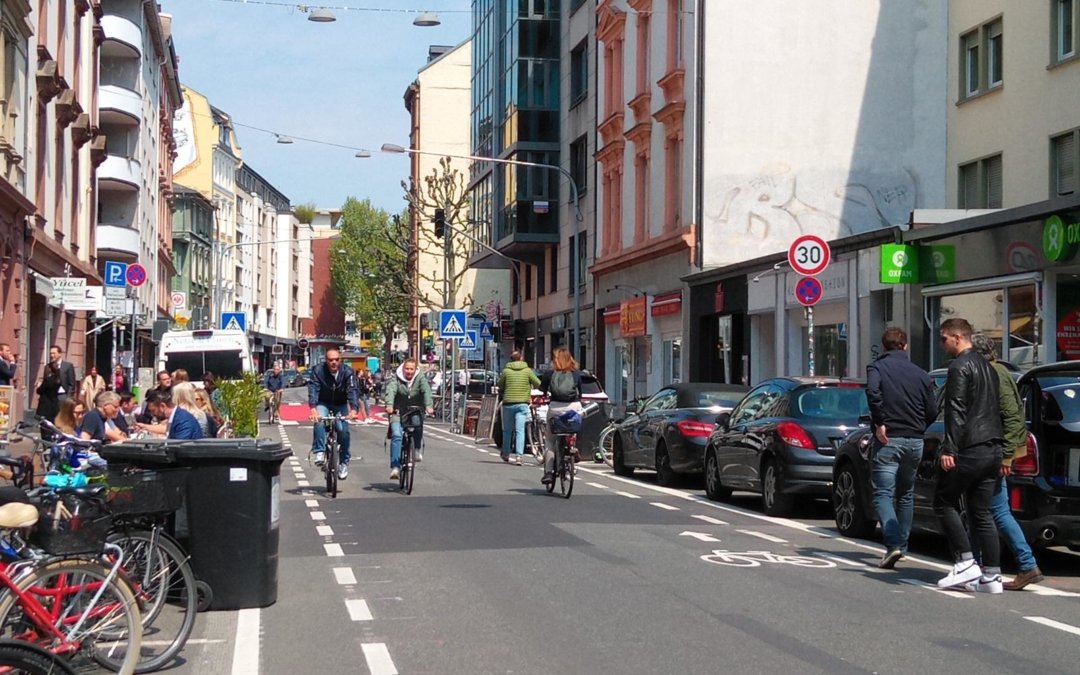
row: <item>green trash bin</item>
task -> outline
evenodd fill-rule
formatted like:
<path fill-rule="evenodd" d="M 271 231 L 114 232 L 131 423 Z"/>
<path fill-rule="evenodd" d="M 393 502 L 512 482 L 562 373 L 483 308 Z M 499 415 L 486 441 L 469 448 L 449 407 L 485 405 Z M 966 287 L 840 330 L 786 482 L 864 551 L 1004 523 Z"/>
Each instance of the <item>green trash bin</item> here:
<path fill-rule="evenodd" d="M 292 453 L 278 441 L 234 438 L 191 441 L 170 445 L 169 451 L 174 453 L 176 465 L 190 467 L 184 508 L 176 513 L 174 532 L 190 556 L 190 562 L 196 578 L 209 586 L 209 610 L 230 610 L 269 606 L 277 600 L 277 589 L 280 501 L 280 464 Z"/>

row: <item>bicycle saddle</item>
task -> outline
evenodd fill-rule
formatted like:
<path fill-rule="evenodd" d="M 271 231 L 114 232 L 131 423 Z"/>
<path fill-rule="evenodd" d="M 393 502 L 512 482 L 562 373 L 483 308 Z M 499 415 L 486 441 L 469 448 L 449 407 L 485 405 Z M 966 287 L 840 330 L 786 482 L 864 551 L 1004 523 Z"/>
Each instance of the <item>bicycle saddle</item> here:
<path fill-rule="evenodd" d="M 0 506 L 0 528 L 9 529 L 32 527 L 38 520 L 39 515 L 37 507 L 31 504 L 13 502 Z"/>

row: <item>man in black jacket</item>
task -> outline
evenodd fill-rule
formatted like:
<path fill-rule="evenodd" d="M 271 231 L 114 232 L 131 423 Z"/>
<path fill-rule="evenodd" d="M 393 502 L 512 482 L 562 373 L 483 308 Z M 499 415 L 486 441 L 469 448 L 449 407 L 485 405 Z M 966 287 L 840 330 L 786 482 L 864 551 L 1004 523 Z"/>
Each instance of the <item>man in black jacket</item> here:
<path fill-rule="evenodd" d="M 888 327 L 882 337 L 883 354 L 867 366 L 867 395 L 875 439 L 873 450 L 871 481 L 873 488 L 875 508 L 882 526 L 886 552 L 878 567 L 891 570 L 906 552 L 912 521 L 915 477 L 923 452 L 925 429 L 936 419 L 937 409 L 931 380 L 923 369 L 911 362 L 907 352 L 907 335 L 900 327 Z"/>
<path fill-rule="evenodd" d="M 358 389 L 354 371 L 344 363 L 338 349 L 327 349 L 325 361 L 312 369 L 308 385 L 310 412 L 309 419 L 315 423 L 312 450 L 315 466 L 322 466 L 325 460 L 325 454 L 327 431 L 320 419 L 337 413 L 350 420 L 355 419 L 359 410 Z M 349 427 L 345 420 L 336 423 L 340 450 L 339 454 L 338 479 L 345 480 L 348 475 L 348 466 L 351 459 Z"/>
<path fill-rule="evenodd" d="M 1003 585 L 1000 573 L 1000 555 L 998 535 L 989 509 L 995 486 L 1001 474 L 1003 434 L 999 403 L 998 378 L 988 361 L 971 347 L 972 325 L 964 319 L 955 318 L 945 321 L 940 328 L 940 339 L 945 352 L 954 357 L 949 366 L 943 403 L 945 428 L 940 457 L 940 470 L 934 495 L 934 511 L 941 521 L 955 560 L 954 569 L 937 583 L 942 588 L 977 582 L 976 591 L 1002 594 Z M 982 550 L 982 569 L 974 559 L 971 544 L 959 513 L 960 498 L 964 499 L 973 528 Z"/>
<path fill-rule="evenodd" d="M 6 343 L 0 343 L 0 386 L 4 386 L 11 385 L 16 373 L 17 364 L 15 356 L 12 352 L 10 345 Z"/>

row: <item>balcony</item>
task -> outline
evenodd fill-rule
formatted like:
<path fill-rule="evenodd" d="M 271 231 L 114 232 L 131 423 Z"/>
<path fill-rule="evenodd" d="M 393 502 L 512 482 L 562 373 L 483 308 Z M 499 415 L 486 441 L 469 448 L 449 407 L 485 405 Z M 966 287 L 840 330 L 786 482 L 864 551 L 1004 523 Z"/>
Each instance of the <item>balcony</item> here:
<path fill-rule="evenodd" d="M 98 94 L 99 124 L 113 124 L 127 126 L 138 125 L 142 118 L 143 107 L 141 98 L 137 93 L 117 85 L 100 85 Z"/>
<path fill-rule="evenodd" d="M 142 185 L 141 167 L 138 160 L 116 155 L 108 155 L 97 171 L 98 186 L 100 190 L 106 191 L 138 192 Z"/>
<path fill-rule="evenodd" d="M 99 259 L 104 259 L 126 261 L 136 261 L 140 256 L 140 236 L 137 230 L 124 226 L 99 223 L 95 236 L 96 245 Z"/>
<path fill-rule="evenodd" d="M 134 22 L 119 16 L 105 14 L 100 21 L 105 40 L 99 49 L 101 57 L 138 58 L 142 56 L 142 45 L 143 41 L 141 29 Z"/>

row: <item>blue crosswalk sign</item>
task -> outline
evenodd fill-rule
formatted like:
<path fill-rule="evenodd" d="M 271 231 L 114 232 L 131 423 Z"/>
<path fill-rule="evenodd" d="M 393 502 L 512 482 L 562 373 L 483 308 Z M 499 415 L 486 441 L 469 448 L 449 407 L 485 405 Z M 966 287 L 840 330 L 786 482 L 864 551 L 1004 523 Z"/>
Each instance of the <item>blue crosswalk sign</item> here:
<path fill-rule="evenodd" d="M 246 331 L 246 315 L 241 312 L 222 312 L 220 326 L 225 330 L 235 330 Z"/>
<path fill-rule="evenodd" d="M 482 339 L 493 339 L 492 326 L 490 322 L 485 321 L 480 323 L 479 336 Z"/>
<path fill-rule="evenodd" d="M 444 339 L 455 338 L 462 338 L 466 337 L 466 312 L 463 310 L 449 310 L 445 309 L 440 311 L 439 316 L 439 336 Z"/>
<path fill-rule="evenodd" d="M 104 286 L 125 287 L 128 283 L 126 277 L 128 265 L 125 263 L 114 261 L 105 261 L 104 266 Z"/>
<path fill-rule="evenodd" d="M 459 348 L 463 350 L 470 351 L 475 350 L 477 345 L 477 331 L 473 330 L 467 330 L 464 337 L 459 340 Z"/>

